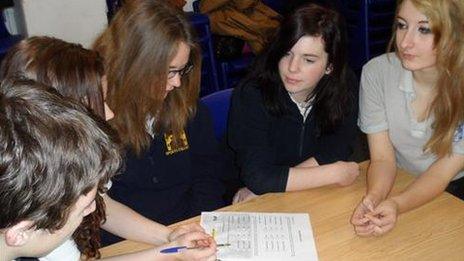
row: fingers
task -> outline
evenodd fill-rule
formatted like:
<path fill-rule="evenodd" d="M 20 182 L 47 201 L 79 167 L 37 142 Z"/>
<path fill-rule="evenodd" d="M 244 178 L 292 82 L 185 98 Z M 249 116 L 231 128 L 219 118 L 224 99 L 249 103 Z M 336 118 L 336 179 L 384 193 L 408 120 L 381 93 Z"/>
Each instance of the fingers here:
<path fill-rule="evenodd" d="M 244 187 L 243 187 L 234 195 L 232 203 L 235 204 L 240 202 L 247 201 L 253 198 L 257 197 L 257 195 L 250 191 L 248 188 Z"/>
<path fill-rule="evenodd" d="M 367 218 L 363 216 L 362 217 L 358 218 L 360 217 L 352 217 L 351 222 L 354 226 L 364 226 L 368 224 L 369 224 L 370 220 Z"/>
<path fill-rule="evenodd" d="M 361 226 L 354 226 L 355 232 L 358 236 L 364 237 L 373 236 L 375 231 L 375 225 L 369 223 L 369 224 Z"/>
<path fill-rule="evenodd" d="M 182 236 L 181 235 L 181 240 L 186 243 L 190 243 L 186 245 L 188 246 L 192 246 L 192 245 L 196 246 L 197 243 L 196 242 L 203 240 L 205 240 L 210 241 L 208 240 L 212 237 L 211 236 L 203 232 L 195 231 L 196 232 L 191 232 L 187 233 Z"/>
<path fill-rule="evenodd" d="M 240 202 L 240 190 L 234 195 L 233 199 L 232 204 L 235 204 Z"/>
<path fill-rule="evenodd" d="M 190 224 L 183 225 L 180 227 L 186 230 L 187 231 L 198 231 L 203 232 L 205 231 L 203 227 L 199 226 L 201 225 L 197 223 L 188 223 Z"/>
<path fill-rule="evenodd" d="M 198 260 L 209 260 L 208 258 L 212 257 L 216 258 L 217 247 L 216 243 L 212 238 L 208 246 L 201 247 L 196 249 L 192 249 L 188 250 L 192 256 L 196 256 Z"/>
<path fill-rule="evenodd" d="M 175 228 L 174 229 L 169 235 L 169 241 L 172 241 L 181 236 L 187 233 L 192 232 L 198 231 L 199 232 L 205 232 L 205 230 L 197 223 L 190 223 L 188 224 L 179 226 Z"/>
<path fill-rule="evenodd" d="M 232 204 L 235 204 L 240 202 L 243 201 L 243 193 L 245 192 L 246 188 L 247 187 L 242 187 L 244 188 L 239 189 L 235 194 L 233 198 Z"/>
<path fill-rule="evenodd" d="M 369 219 L 365 217 L 365 215 L 369 210 L 361 201 L 355 209 L 352 216 L 351 221 L 352 224 L 355 225 L 364 225 L 369 222 Z"/>
<path fill-rule="evenodd" d="M 371 212 L 375 211 L 374 210 L 374 207 L 375 205 L 372 199 L 368 196 L 367 196 L 363 198 L 362 202 L 363 206 L 364 206 Z"/>
<path fill-rule="evenodd" d="M 375 226 L 373 235 L 376 236 L 381 236 L 392 230 L 394 226 L 394 224 L 387 224 L 389 225 L 381 226 Z"/>

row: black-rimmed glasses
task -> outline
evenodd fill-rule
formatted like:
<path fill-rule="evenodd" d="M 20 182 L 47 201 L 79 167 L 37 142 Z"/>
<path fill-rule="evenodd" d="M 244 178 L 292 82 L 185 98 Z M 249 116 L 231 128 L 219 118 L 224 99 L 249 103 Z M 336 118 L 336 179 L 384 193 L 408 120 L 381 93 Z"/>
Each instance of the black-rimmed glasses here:
<path fill-rule="evenodd" d="M 191 72 L 193 68 L 193 64 L 190 62 L 184 66 L 184 68 L 176 70 L 169 70 L 168 73 L 167 78 L 170 79 L 174 78 L 177 75 L 175 74 L 179 74 L 180 77 L 182 77 Z"/>

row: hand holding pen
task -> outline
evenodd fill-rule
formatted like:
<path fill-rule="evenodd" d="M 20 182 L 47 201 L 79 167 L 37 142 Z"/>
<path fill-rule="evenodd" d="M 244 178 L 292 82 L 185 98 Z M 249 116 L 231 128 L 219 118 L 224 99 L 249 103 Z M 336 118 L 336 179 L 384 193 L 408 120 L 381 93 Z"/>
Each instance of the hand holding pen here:
<path fill-rule="evenodd" d="M 166 254 L 173 253 L 177 253 L 181 251 L 187 250 L 198 249 L 203 248 L 203 246 L 195 246 L 191 247 L 183 246 L 177 246 L 175 247 L 171 247 L 163 249 L 159 252 Z M 217 247 L 226 247 L 232 245 L 228 243 L 225 244 L 216 244 Z"/>
<path fill-rule="evenodd" d="M 175 240 L 168 244 L 163 246 L 159 251 L 164 254 L 174 254 L 178 259 L 183 260 L 216 260 L 217 245 L 214 239 L 209 235 L 203 232 L 196 231 L 192 232 L 186 233 L 180 236 Z"/>

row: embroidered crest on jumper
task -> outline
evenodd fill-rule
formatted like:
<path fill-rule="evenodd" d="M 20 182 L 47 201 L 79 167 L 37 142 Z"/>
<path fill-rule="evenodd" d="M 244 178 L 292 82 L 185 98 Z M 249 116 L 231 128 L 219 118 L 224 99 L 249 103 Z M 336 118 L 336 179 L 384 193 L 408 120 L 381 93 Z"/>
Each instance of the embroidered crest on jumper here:
<path fill-rule="evenodd" d="M 173 142 L 174 138 L 174 134 L 164 134 L 166 149 L 165 155 L 171 155 L 178 152 L 188 150 L 189 146 L 186 134 L 184 130 L 183 130 L 178 134 L 177 139 L 179 142 L 175 148 Z"/>

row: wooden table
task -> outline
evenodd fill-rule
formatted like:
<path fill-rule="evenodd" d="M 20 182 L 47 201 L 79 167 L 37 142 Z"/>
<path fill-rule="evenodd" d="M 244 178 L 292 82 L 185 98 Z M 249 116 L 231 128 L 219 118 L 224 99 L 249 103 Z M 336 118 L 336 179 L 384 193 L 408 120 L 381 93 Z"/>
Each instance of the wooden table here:
<path fill-rule="evenodd" d="M 394 230 L 380 238 L 363 238 L 356 236 L 349 222 L 353 210 L 364 194 L 366 181 L 365 174 L 369 162 L 363 162 L 361 165 L 362 173 L 355 183 L 348 187 L 327 187 L 296 192 L 266 194 L 247 202 L 223 208 L 221 211 L 277 212 L 309 213 L 314 234 L 319 258 L 321 260 L 438 260 L 442 261 L 455 260 L 464 260 L 464 202 L 447 193 L 440 196 L 431 202 L 417 209 L 401 215 Z M 149 248 L 149 245 L 128 241 L 124 241 L 101 249 L 103 257 L 111 256 Z M 402 171 L 399 171 L 393 193 L 403 190 L 414 178 Z M 195 221 L 199 221 L 199 216 L 173 225 Z"/>

